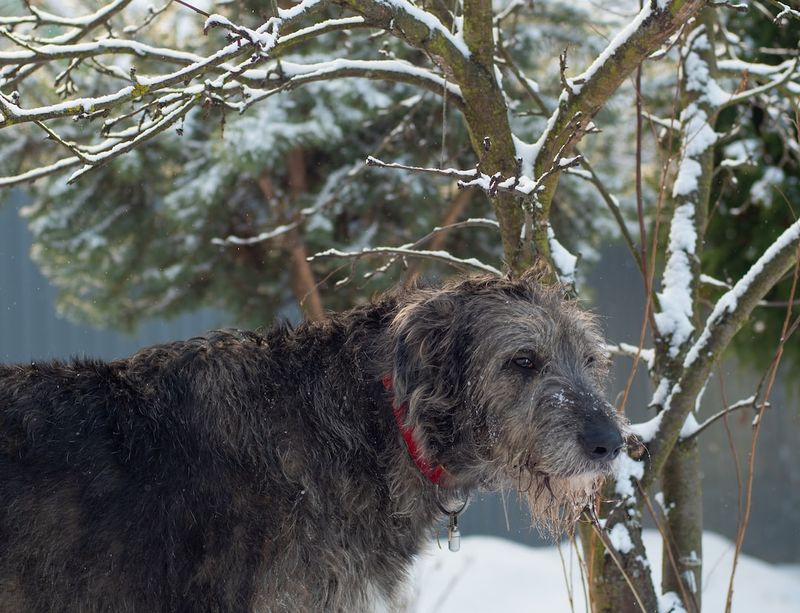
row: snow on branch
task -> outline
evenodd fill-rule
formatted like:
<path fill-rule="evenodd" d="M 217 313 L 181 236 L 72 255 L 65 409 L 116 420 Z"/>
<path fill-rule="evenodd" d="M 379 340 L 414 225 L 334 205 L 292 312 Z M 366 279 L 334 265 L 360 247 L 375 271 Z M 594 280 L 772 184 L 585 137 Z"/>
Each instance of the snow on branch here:
<path fill-rule="evenodd" d="M 523 164 L 523 171 L 539 177 L 549 167 L 558 151 L 567 156 L 587 131 L 594 127 L 592 120 L 611 96 L 631 73 L 697 12 L 706 5 L 706 0 L 650 0 L 630 23 L 615 36 L 605 49 L 585 71 L 576 77 L 570 78 L 563 75 L 564 87 L 555 110 L 547 122 L 547 126 L 536 143 L 527 146 L 529 151 Z M 537 214 L 546 219 L 549 214 L 549 208 L 559 179 L 556 173 L 545 182 L 545 188 L 540 195 L 541 212 Z M 570 125 L 576 117 L 580 117 L 580 125 L 576 131 Z M 565 65 L 562 61 L 562 73 Z"/>
<path fill-rule="evenodd" d="M 40 9 L 30 3 L 26 3 L 26 8 L 30 11 L 31 15 L 15 17 L 0 17 L 0 26 L 13 26 L 21 24 L 30 24 L 38 27 L 50 25 L 55 26 L 64 26 L 82 29 L 91 28 L 106 20 L 110 15 L 130 4 L 132 0 L 114 0 L 93 13 L 74 18 L 63 17 Z"/>
<path fill-rule="evenodd" d="M 786 229 L 781 235 L 762 255 L 733 287 L 719 298 L 707 320 L 703 331 L 688 353 L 684 362 L 684 368 L 688 370 L 702 360 L 702 356 L 719 349 L 723 339 L 736 332 L 730 328 L 739 325 L 760 301 L 762 298 L 789 268 L 794 261 L 800 240 L 800 219 Z"/>
<path fill-rule="evenodd" d="M 71 23 L 67 23 L 68 19 L 45 13 L 27 3 L 25 4 L 31 13 L 32 21 L 23 21 L 16 23 L 7 23 L 3 33 L 6 38 L 12 38 L 11 33 L 15 25 L 26 24 L 32 24 L 34 28 L 40 25 L 66 26 L 74 28 L 70 31 L 47 39 L 35 39 L 38 44 L 68 44 L 79 40 L 104 23 L 132 2 L 132 0 L 115 0 L 99 9 L 94 13 L 78 19 Z M 13 88 L 40 68 L 40 62 L 34 64 L 7 66 L 0 68 L 0 87 Z M 66 23 L 56 23 L 62 21 Z M 13 20 L 18 18 L 9 18 Z"/>
<path fill-rule="evenodd" d="M 306 37 L 298 34 L 286 44 L 278 42 L 279 28 L 290 26 L 309 11 L 322 5 L 326 0 L 304 0 L 291 9 L 279 11 L 279 16 L 272 18 L 255 30 L 236 25 L 221 16 L 211 15 L 206 22 L 206 28 L 218 27 L 229 31 L 233 40 L 208 57 L 200 57 L 178 51 L 147 46 L 134 41 L 102 40 L 72 45 L 73 39 L 56 41 L 40 47 L 23 44 L 24 50 L 0 54 L 0 63 L 5 65 L 0 75 L 0 86 L 8 85 L 3 78 L 28 63 L 34 65 L 53 60 L 97 57 L 113 52 L 132 53 L 141 56 L 157 56 L 164 60 L 186 64 L 172 72 L 155 76 L 130 76 L 132 83 L 112 93 L 95 97 L 79 98 L 41 107 L 24 108 L 19 100 L 7 94 L 0 95 L 2 117 L 0 128 L 19 123 L 70 117 L 84 117 L 88 114 L 120 108 L 126 102 L 137 101 L 160 90 L 183 84 L 209 72 L 218 72 L 221 66 L 247 53 L 252 55 L 243 65 L 226 67 L 218 82 L 219 88 L 269 56 Z M 317 24 L 313 30 L 307 33 L 316 35 L 345 25 L 340 22 L 334 24 Z M 95 23 L 97 16 L 88 23 Z"/>
<path fill-rule="evenodd" d="M 353 259 L 353 267 L 363 256 L 388 254 L 392 256 L 385 264 L 374 270 L 364 274 L 364 278 L 369 278 L 378 273 L 383 273 L 399 260 L 405 262 L 406 257 L 414 257 L 442 261 L 463 271 L 474 269 L 501 275 L 499 270 L 474 258 L 464 259 L 457 258 L 445 251 L 419 250 L 419 247 L 439 234 L 456 229 L 471 227 L 478 227 L 499 230 L 499 223 L 494 220 L 483 218 L 472 218 L 440 227 L 436 227 L 427 234 L 412 243 L 408 243 L 396 248 L 387 247 L 367 248 L 357 252 L 347 252 L 334 249 L 315 254 L 307 259 L 310 261 L 319 257 L 341 257 Z M 353 274 L 351 268 L 351 274 L 336 285 L 347 283 Z"/>
<path fill-rule="evenodd" d="M 360 9 L 370 13 L 380 5 L 391 12 L 395 21 L 395 26 L 402 31 L 407 20 L 416 27 L 423 27 L 427 29 L 427 37 L 431 39 L 440 37 L 456 50 L 465 58 L 469 58 L 471 54 L 460 32 L 454 34 L 432 13 L 417 6 L 408 0 L 348 0 L 344 2 L 356 10 Z"/>
<path fill-rule="evenodd" d="M 745 73 L 750 77 L 757 76 L 771 76 L 783 72 L 794 63 L 794 59 L 786 60 L 778 64 L 773 65 L 769 64 L 748 62 L 738 59 L 720 59 L 717 63 L 717 71 L 725 73 L 732 73 L 738 76 Z"/>
<path fill-rule="evenodd" d="M 200 61 L 202 58 L 196 54 L 164 47 L 156 47 L 132 40 L 111 38 L 107 38 L 90 43 L 60 44 L 50 44 L 38 46 L 33 44 L 27 44 L 23 50 L 0 52 L 0 66 L 6 66 L 30 63 L 34 62 L 38 63 L 64 59 L 72 59 L 101 56 L 107 54 L 131 54 L 142 58 L 147 57 L 156 58 L 162 61 L 184 64 L 189 64 Z"/>
<path fill-rule="evenodd" d="M 640 348 L 637 346 L 622 342 L 615 344 L 606 344 L 606 351 L 611 355 L 616 355 L 634 358 L 638 356 L 647 363 L 648 369 L 652 369 L 655 357 L 655 351 L 651 348 Z"/>
<path fill-rule="evenodd" d="M 404 247 L 376 247 L 372 248 L 364 248 L 359 251 L 353 252 L 331 249 L 316 253 L 308 258 L 309 262 L 319 258 L 334 257 L 357 260 L 369 255 L 395 255 L 403 257 L 413 257 L 433 260 L 445 263 L 462 271 L 467 271 L 472 269 L 493 274 L 498 276 L 502 274 L 499 270 L 474 258 L 459 258 L 446 251 L 439 250 L 435 251 L 417 250 Z"/>
<path fill-rule="evenodd" d="M 669 255 L 663 275 L 662 291 L 658 294 L 660 310 L 654 315 L 659 334 L 669 339 L 669 355 L 673 358 L 677 356 L 682 346 L 690 337 L 694 329 L 692 322 L 692 288 L 693 279 L 692 266 L 697 238 L 694 216 L 694 204 L 690 202 L 678 206 L 674 213 L 669 234 Z"/>
<path fill-rule="evenodd" d="M 246 237 L 242 237 L 230 235 L 223 239 L 219 238 L 212 238 L 211 243 L 217 246 L 250 246 L 282 236 L 299 227 L 301 222 L 297 221 L 290 223 L 277 226 L 271 230 L 260 233 L 254 236 Z"/>
<path fill-rule="evenodd" d="M 761 404 L 757 400 L 756 396 L 749 397 L 732 404 L 712 415 L 699 424 L 695 424 L 695 426 L 690 432 L 686 432 L 686 428 L 682 428 L 680 437 L 682 441 L 688 440 L 699 435 L 715 422 L 729 414 L 744 408 L 750 408 L 757 411 Z M 763 405 L 767 407 L 772 405 L 768 402 Z M 690 413 L 690 416 L 694 415 Z"/>
<path fill-rule="evenodd" d="M 551 176 L 563 170 L 577 166 L 583 161 L 581 156 L 564 157 L 560 151 L 555 157 L 550 167 L 537 178 L 523 175 L 520 170 L 515 176 L 505 177 L 499 172 L 491 175 L 481 172 L 480 165 L 471 170 L 463 170 L 451 168 L 421 167 L 395 163 L 385 162 L 372 156 L 367 157 L 366 165 L 390 169 L 398 169 L 421 173 L 432 174 L 458 179 L 458 188 L 477 188 L 482 190 L 490 196 L 494 196 L 500 193 L 508 193 L 525 198 L 536 197 L 537 193 L 543 189 L 545 181 Z M 567 266 L 564 270 L 568 272 L 571 267 Z M 517 165 L 522 168 L 522 161 Z"/>
<path fill-rule="evenodd" d="M 460 82 L 467 70 L 470 53 L 461 32 L 453 32 L 439 20 L 433 12 L 420 8 L 408 0 L 331 0 L 332 3 L 348 8 L 363 17 L 370 26 L 386 30 L 412 46 L 424 51 L 451 74 L 456 82 Z"/>
<path fill-rule="evenodd" d="M 798 66 L 800 66 L 800 60 L 795 57 L 782 72 L 778 72 L 776 77 L 768 82 L 736 94 L 729 95 L 727 99 L 723 100 L 719 106 L 721 108 L 737 105 L 749 99 L 775 89 L 784 85 L 795 86 L 790 88 L 793 94 L 800 94 L 800 85 L 792 81 L 793 77 L 798 76 Z"/>
<path fill-rule="evenodd" d="M 556 239 L 555 234 L 551 226 L 547 227 L 547 235 L 550 248 L 550 254 L 560 282 L 569 288 L 574 288 L 576 281 L 576 271 L 579 258 L 571 253 Z"/>
<path fill-rule="evenodd" d="M 652 440 L 648 448 L 650 461 L 643 483 L 643 488 L 657 478 L 672 448 L 677 441 L 686 420 L 722 352 L 764 296 L 800 258 L 800 219 L 786 229 L 781 235 L 761 256 L 735 285 L 718 300 L 707 319 L 701 335 L 689 350 L 683 362 L 682 376 L 673 384 L 666 383 L 671 389 L 658 389 L 657 395 L 666 396 L 666 400 L 660 402 L 664 408 L 659 426 L 659 435 Z"/>
<path fill-rule="evenodd" d="M 120 107 L 127 102 L 139 100 L 144 96 L 175 85 L 179 85 L 245 53 L 252 51 L 251 45 L 236 42 L 227 45 L 209 56 L 200 59 L 171 73 L 154 77 L 138 77 L 132 74 L 133 84 L 125 86 L 113 93 L 94 97 L 69 100 L 56 104 L 28 109 L 22 107 L 17 99 L 6 94 L 0 94 L 0 110 L 3 116 L 0 122 L 0 128 L 23 122 L 43 121 L 56 118 L 81 117 L 100 111 L 109 111 Z M 95 43 L 94 48 L 97 54 L 102 54 L 102 47 Z M 262 51 L 266 51 L 267 43 L 263 40 L 259 40 Z M 274 46 L 277 38 L 272 34 L 270 45 Z"/>
<path fill-rule="evenodd" d="M 309 64 L 301 64 L 283 61 L 272 65 L 265 70 L 249 70 L 245 73 L 250 79 L 275 86 L 269 89 L 244 87 L 243 93 L 247 101 L 233 105 L 242 112 L 252 105 L 279 92 L 317 81 L 351 77 L 400 82 L 416 85 L 440 95 L 447 90 L 449 100 L 459 107 L 463 104 L 460 88 L 443 77 L 431 71 L 400 60 L 354 60 L 340 58 L 324 62 Z"/>
<path fill-rule="evenodd" d="M 50 175 L 59 173 L 65 170 L 81 164 L 81 158 L 76 156 L 70 156 L 59 160 L 51 164 L 40 166 L 17 175 L 6 177 L 0 177 L 0 188 L 6 187 L 10 187 L 35 180 Z"/>
<path fill-rule="evenodd" d="M 658 296 L 660 309 L 654 316 L 659 335 L 668 342 L 667 352 L 670 359 L 677 358 L 694 332 L 693 315 L 697 262 L 696 250 L 698 239 L 698 208 L 703 206 L 705 188 L 711 160 L 712 149 L 718 138 L 712 127 L 708 112 L 718 87 L 711 76 L 709 67 L 702 53 L 711 49 L 704 28 L 701 24 L 691 32 L 681 53 L 685 90 L 692 99 L 681 112 L 681 155 L 672 194 L 675 206 L 669 234 L 668 257 L 663 275 L 662 289 Z"/>
<path fill-rule="evenodd" d="M 778 6 L 782 10 L 774 17 L 773 22 L 778 23 L 782 19 L 786 17 L 791 17 L 796 19 L 800 19 L 800 11 L 794 9 L 782 2 L 774 0 L 769 0 L 771 4 Z"/>
<path fill-rule="evenodd" d="M 458 78 L 466 73 L 470 52 L 460 31 L 444 25 L 435 15 L 406 0 L 303 0 L 289 9 L 277 9 L 277 15 L 256 28 L 243 27 L 220 15 L 206 15 L 204 30 L 225 30 L 227 41 L 215 52 L 205 56 L 117 36 L 110 27 L 105 35 L 86 41 L 86 35 L 132 1 L 116 0 L 89 15 L 66 19 L 29 6 L 29 16 L 0 18 L 13 47 L 0 53 L 0 129 L 27 122 L 38 125 L 53 140 L 72 154 L 50 165 L 0 179 L 0 185 L 11 185 L 58 172 L 68 167 L 83 165 L 73 180 L 92 166 L 102 164 L 169 127 L 198 105 L 215 106 L 242 111 L 271 95 L 315 81 L 354 77 L 403 82 L 447 97 L 459 109 L 464 104 Z M 383 29 L 424 51 L 445 69 L 440 73 L 399 60 L 352 60 L 345 58 L 305 65 L 277 60 L 288 48 L 326 33 L 359 27 Z M 57 78 L 69 84 L 62 92 L 70 92 L 71 72 L 81 66 L 124 81 L 123 85 L 98 95 L 76 96 L 51 104 L 34 103 L 25 94 L 21 95 L 11 89 L 41 68 L 58 62 L 69 63 Z M 105 127 L 125 120 L 127 128 L 115 131 L 116 142 L 103 141 L 87 130 L 90 143 L 70 143 L 58 135 L 58 128 L 44 123 L 62 119 L 89 120 L 98 117 L 106 118 Z M 101 58 L 121 54 L 152 61 L 168 68 L 161 74 L 139 74 L 118 64 L 104 65 Z M 330 4 L 337 4 L 357 13 L 350 16 L 325 19 L 298 29 L 301 20 Z M 18 31 L 44 25 L 63 28 L 69 31 L 46 39 Z M 136 115 L 149 119 L 134 127 Z M 169 3 L 149 14 L 161 14 Z M 139 29 L 124 28 L 125 34 L 136 33 Z M 104 126 L 99 136 L 108 135 Z"/>

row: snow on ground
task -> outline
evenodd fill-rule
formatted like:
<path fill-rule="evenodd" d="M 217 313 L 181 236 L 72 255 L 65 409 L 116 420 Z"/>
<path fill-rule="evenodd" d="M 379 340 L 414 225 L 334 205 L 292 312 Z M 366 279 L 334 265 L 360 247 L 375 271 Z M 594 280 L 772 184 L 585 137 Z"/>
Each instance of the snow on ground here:
<path fill-rule="evenodd" d="M 450 553 L 444 540 L 439 550 L 435 544 L 422 556 L 414 569 L 407 613 L 460 613 L 496 611 L 506 613 L 564 613 L 572 611 L 558 553 L 555 547 L 532 548 L 494 537 L 463 537 L 460 553 Z M 735 584 L 733 611 L 739 613 L 758 611 L 773 613 L 800 613 L 800 565 L 775 566 L 744 554 L 740 559 Z M 704 558 L 703 611 L 723 613 L 734 545 L 724 538 L 712 533 L 706 533 L 703 540 Z M 567 569 L 572 567 L 574 612 L 586 611 L 577 559 L 567 543 L 561 547 Z M 648 551 L 657 555 L 651 559 L 657 586 L 660 581 L 661 540 L 656 530 L 646 530 L 644 538 Z"/>

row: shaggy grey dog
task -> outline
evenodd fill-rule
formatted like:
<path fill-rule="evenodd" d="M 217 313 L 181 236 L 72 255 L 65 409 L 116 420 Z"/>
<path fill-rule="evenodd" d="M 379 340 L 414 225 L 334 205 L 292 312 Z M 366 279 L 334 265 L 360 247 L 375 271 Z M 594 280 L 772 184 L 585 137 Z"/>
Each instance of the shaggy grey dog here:
<path fill-rule="evenodd" d="M 510 488 L 526 491 L 535 523 L 552 526 L 571 521 L 592 494 L 622 446 L 621 420 L 600 394 L 606 371 L 603 344 L 591 317 L 531 279 L 513 280 L 483 277 L 388 294 L 365 306 L 292 329 L 280 326 L 267 333 L 223 332 L 146 349 L 128 358 L 107 363 L 91 360 L 0 366 L 0 612 L 130 612 L 363 611 L 393 608 L 408 565 L 461 491 Z"/>

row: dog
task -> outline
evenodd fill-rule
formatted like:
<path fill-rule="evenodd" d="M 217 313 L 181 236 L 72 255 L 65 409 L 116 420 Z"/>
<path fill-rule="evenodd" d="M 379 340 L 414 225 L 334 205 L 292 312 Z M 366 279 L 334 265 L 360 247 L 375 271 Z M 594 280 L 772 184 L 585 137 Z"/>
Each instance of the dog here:
<path fill-rule="evenodd" d="M 408 567 L 439 522 L 449 516 L 452 524 L 464 492 L 508 488 L 525 492 L 534 523 L 554 531 L 569 525 L 593 495 L 623 446 L 624 421 L 602 397 L 608 359 L 595 320 L 556 288 L 542 287 L 531 275 L 516 279 L 482 276 L 390 292 L 362 306 L 293 328 L 281 324 L 264 333 L 217 331 L 204 337 L 158 345 L 116 361 L 81 360 L 0 366 L 0 609 L 4 612 L 267 612 L 396 610 Z"/>

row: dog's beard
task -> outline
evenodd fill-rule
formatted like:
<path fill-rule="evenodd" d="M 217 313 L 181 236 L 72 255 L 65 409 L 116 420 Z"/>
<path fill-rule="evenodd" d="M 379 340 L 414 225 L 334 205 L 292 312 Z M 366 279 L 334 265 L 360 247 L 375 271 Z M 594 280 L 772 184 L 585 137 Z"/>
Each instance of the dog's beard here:
<path fill-rule="evenodd" d="M 557 538 L 565 533 L 570 533 L 583 510 L 592 503 L 605 478 L 613 470 L 610 462 L 595 462 L 587 459 L 583 454 L 568 447 L 555 450 L 547 457 L 535 457 L 529 449 L 506 456 L 496 457 L 493 464 L 495 471 L 486 482 L 490 489 L 509 489 L 517 491 L 520 498 L 526 501 L 533 525 L 542 535 Z"/>
<path fill-rule="evenodd" d="M 519 476 L 518 492 L 527 502 L 533 524 L 541 534 L 556 538 L 565 533 L 571 532 L 583 509 L 592 502 L 604 479 L 604 475 L 597 473 L 589 473 L 568 477 L 554 477 L 541 472 L 532 472 L 522 469 Z"/>

